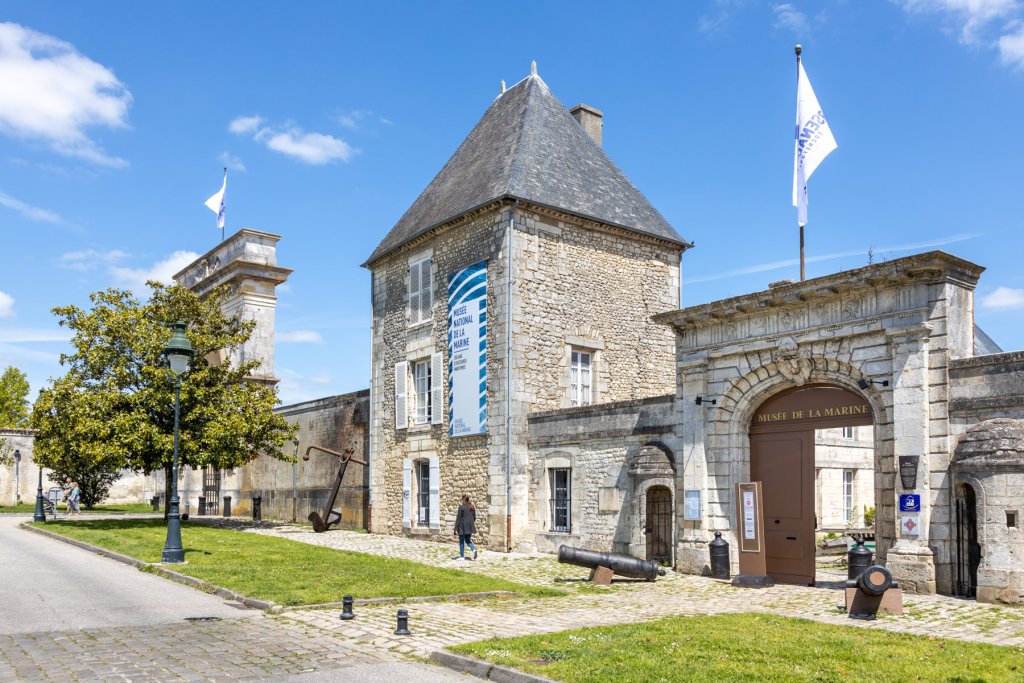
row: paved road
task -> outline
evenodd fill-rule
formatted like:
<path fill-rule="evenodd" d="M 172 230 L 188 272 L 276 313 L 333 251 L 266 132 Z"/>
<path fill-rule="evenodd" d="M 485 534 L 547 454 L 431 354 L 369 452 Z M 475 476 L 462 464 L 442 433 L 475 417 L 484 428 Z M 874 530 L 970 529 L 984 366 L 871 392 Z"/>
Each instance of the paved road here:
<path fill-rule="evenodd" d="M 259 612 L 233 608 L 221 598 L 181 585 L 67 544 L 19 529 L 17 525 L 29 518 L 4 515 L 0 520 L 0 623 L 0 634 L 8 634 L 118 626 L 138 626 L 165 623 L 195 617 L 246 618 Z"/>
<path fill-rule="evenodd" d="M 135 569 L 88 551 L 17 528 L 29 517 L 4 515 L 0 517 L 0 682 L 71 681 L 287 681 L 297 683 L 341 681 L 440 683 L 467 683 L 474 679 L 431 665 L 408 661 L 402 653 L 368 644 L 346 645 L 310 625 L 289 619 L 268 617 L 255 610 L 239 610 L 220 598 Z"/>

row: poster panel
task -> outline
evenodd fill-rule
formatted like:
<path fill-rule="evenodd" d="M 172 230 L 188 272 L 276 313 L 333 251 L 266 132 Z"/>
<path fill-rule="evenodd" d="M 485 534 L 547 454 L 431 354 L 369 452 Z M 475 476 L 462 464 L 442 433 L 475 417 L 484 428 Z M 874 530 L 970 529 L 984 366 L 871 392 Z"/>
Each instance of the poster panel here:
<path fill-rule="evenodd" d="M 448 279 L 448 355 L 449 433 L 452 437 L 486 433 L 486 393 L 487 389 L 486 362 L 486 344 L 487 262 L 483 261 L 453 273 Z"/>

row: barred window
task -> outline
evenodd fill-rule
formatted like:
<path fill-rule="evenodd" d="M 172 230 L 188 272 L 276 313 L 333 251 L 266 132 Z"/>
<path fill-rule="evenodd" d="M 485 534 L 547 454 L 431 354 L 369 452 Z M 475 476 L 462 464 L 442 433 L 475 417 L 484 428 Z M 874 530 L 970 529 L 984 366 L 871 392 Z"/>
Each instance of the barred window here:
<path fill-rule="evenodd" d="M 551 523 L 551 531 L 569 533 L 571 529 L 571 495 L 570 491 L 571 477 L 571 470 L 567 468 L 555 468 L 549 470 L 550 481 Z"/>

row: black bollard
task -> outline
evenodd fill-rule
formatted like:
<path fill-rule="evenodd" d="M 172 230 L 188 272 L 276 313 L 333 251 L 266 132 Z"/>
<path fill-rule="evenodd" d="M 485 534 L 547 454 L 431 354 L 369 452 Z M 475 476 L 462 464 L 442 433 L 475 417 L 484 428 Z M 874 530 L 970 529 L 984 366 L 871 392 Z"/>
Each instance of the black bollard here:
<path fill-rule="evenodd" d="M 224 517 L 231 517 L 231 496 L 223 496 L 223 508 L 222 512 Z"/>
<path fill-rule="evenodd" d="M 863 536 L 858 536 L 855 540 L 855 545 L 848 552 L 848 580 L 855 580 L 871 565 L 872 559 L 872 551 L 864 546 L 864 540 Z"/>
<path fill-rule="evenodd" d="M 730 567 L 729 546 L 728 542 L 723 539 L 721 532 L 716 531 L 714 540 L 709 543 L 709 547 L 711 574 L 712 578 L 729 580 L 730 576 Z"/>
<path fill-rule="evenodd" d="M 254 496 L 252 499 L 252 512 L 253 520 L 257 521 L 261 521 L 261 506 L 262 496 Z"/>
<path fill-rule="evenodd" d="M 352 610 L 353 604 L 353 599 L 351 595 L 345 595 L 343 598 L 343 610 L 339 618 L 344 621 L 354 619 L 354 615 Z"/>
<path fill-rule="evenodd" d="M 404 609 L 399 609 L 397 613 L 397 628 L 394 634 L 397 635 L 411 635 L 411 632 L 408 627 L 408 612 Z"/>

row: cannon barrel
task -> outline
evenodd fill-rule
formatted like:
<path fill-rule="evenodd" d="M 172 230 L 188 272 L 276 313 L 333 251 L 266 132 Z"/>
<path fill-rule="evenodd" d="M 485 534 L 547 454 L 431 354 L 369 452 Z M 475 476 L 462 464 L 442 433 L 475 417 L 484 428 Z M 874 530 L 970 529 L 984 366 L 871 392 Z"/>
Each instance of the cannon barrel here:
<path fill-rule="evenodd" d="M 658 575 L 665 576 L 665 570 L 659 567 L 656 561 L 645 561 L 628 555 L 616 553 L 606 553 L 561 545 L 559 549 L 558 558 L 559 562 L 593 569 L 600 566 L 608 567 L 617 575 L 625 577 L 638 578 L 654 581 Z"/>

